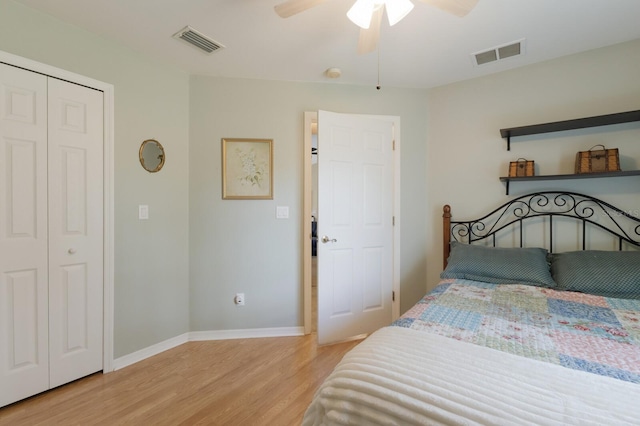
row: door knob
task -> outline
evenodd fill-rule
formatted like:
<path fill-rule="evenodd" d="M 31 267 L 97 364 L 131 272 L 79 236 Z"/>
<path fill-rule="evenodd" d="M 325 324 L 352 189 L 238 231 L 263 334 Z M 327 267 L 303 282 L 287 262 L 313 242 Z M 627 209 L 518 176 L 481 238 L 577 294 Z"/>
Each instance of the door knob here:
<path fill-rule="evenodd" d="M 76 253 L 76 249 L 72 248 L 69 248 L 68 251 L 69 254 L 74 254 Z"/>
<path fill-rule="evenodd" d="M 326 235 L 322 237 L 321 241 L 324 243 L 333 242 L 337 242 L 337 240 L 335 239 L 331 239 L 327 236 Z"/>

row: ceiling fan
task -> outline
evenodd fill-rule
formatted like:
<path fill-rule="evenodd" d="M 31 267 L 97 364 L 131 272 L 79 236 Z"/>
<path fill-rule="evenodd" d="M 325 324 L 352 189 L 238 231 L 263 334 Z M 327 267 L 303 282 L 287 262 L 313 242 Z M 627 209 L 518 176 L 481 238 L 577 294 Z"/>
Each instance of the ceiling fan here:
<path fill-rule="evenodd" d="M 380 28 L 384 11 L 386 10 L 389 23 L 392 27 L 403 18 L 414 8 L 410 0 L 357 0 L 347 13 L 348 18 L 361 28 L 358 45 L 358 54 L 365 54 L 375 50 L 379 41 Z M 469 13 L 475 6 L 479 0 L 419 0 L 452 14 L 461 17 Z M 288 0 L 273 7 L 281 18 L 286 18 L 304 11 L 325 2 L 327 0 Z"/>

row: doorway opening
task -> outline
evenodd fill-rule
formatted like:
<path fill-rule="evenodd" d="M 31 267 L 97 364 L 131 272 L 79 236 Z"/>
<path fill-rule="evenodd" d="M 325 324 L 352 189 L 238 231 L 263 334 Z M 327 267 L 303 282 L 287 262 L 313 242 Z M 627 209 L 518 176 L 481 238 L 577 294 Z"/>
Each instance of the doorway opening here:
<path fill-rule="evenodd" d="M 317 112 L 304 112 L 304 135 L 303 142 L 304 162 L 303 185 L 303 217 L 305 218 L 303 226 L 303 304 L 304 334 L 317 333 L 317 235 L 316 231 L 318 222 L 317 207 Z"/>

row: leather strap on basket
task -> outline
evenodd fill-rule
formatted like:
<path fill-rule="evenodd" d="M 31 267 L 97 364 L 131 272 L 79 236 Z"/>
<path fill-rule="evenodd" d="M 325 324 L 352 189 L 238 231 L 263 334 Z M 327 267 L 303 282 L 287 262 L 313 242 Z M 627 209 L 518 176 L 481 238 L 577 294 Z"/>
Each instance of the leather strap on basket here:
<path fill-rule="evenodd" d="M 524 158 L 519 158 L 515 161 L 518 163 L 518 168 L 523 169 L 524 169 L 528 160 Z"/>

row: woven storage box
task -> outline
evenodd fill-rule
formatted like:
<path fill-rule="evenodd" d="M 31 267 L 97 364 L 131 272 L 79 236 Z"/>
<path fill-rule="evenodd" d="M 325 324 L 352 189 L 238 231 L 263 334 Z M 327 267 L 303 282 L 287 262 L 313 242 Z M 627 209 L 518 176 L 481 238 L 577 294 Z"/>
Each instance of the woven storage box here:
<path fill-rule="evenodd" d="M 523 159 L 521 158 L 516 161 L 510 162 L 509 171 L 509 177 L 515 177 L 534 176 L 535 172 L 534 171 L 534 161 L 530 160 Z"/>
<path fill-rule="evenodd" d="M 575 169 L 575 174 L 586 173 L 608 172 L 620 171 L 619 158 L 618 149 L 607 149 L 602 145 L 596 145 L 588 151 L 584 151 L 578 152 L 576 156 Z M 603 149 L 593 149 L 600 147 Z"/>

